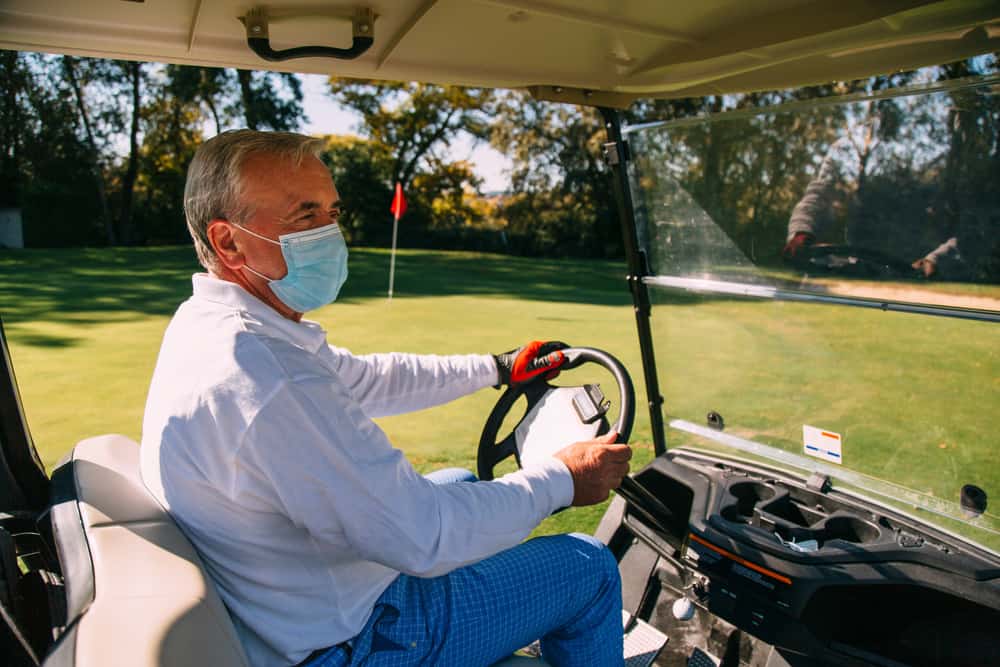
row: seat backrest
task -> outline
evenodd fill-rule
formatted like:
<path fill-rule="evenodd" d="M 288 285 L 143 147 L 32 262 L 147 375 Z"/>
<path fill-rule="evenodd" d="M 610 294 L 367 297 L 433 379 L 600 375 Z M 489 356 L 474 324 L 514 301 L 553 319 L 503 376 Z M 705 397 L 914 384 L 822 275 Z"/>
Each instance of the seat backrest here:
<path fill-rule="evenodd" d="M 192 545 L 142 483 L 139 474 L 139 446 L 125 436 L 107 435 L 81 441 L 53 477 L 53 484 L 62 479 L 63 492 L 53 505 L 53 528 L 66 580 L 70 626 L 50 653 L 45 665 L 156 667 L 202 665 L 245 667 L 248 662 L 227 612 Z M 92 581 L 86 582 L 88 558 L 91 565 Z M 81 531 L 85 540 L 73 535 L 74 530 Z M 67 486 L 74 497 L 65 498 Z"/>

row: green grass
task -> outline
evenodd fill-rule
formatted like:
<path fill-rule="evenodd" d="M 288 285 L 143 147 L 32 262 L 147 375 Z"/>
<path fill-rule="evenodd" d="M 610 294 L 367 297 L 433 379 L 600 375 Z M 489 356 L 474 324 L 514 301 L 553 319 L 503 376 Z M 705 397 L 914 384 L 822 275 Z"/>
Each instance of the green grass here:
<path fill-rule="evenodd" d="M 977 482 L 994 500 L 1000 497 L 1000 451 L 995 422 L 1000 409 L 1000 328 L 990 324 L 828 306 L 696 297 L 657 290 L 654 318 L 659 370 L 669 416 L 701 423 L 709 409 L 723 413 L 729 432 L 801 452 L 801 425 L 808 424 L 842 432 L 847 467 L 953 501 L 962 483 Z M 192 252 L 184 247 L 147 249 L 18 251 L 0 254 L 0 303 L 27 414 L 37 446 L 48 469 L 80 438 L 117 431 L 138 440 L 145 396 L 162 333 L 175 307 L 190 294 L 190 274 L 198 269 Z M 325 325 L 331 342 L 359 353 L 389 350 L 441 353 L 500 352 L 536 337 L 607 348 L 631 369 L 640 397 L 644 394 L 634 318 L 620 263 L 520 259 L 477 253 L 402 251 L 398 257 L 395 299 L 385 299 L 389 255 L 382 250 L 352 249 L 349 279 L 339 302 L 309 315 Z M 421 472 L 455 464 L 474 468 L 475 450 L 484 419 L 499 394 L 488 389 L 449 405 L 379 422 Z M 539 532 L 570 530 L 593 532 L 603 507 L 568 510 L 545 523 Z M 651 458 L 649 415 L 640 407 L 633 438 L 639 466 Z M 670 432 L 671 444 L 694 443 L 694 438 Z"/>
<path fill-rule="evenodd" d="M 173 311 L 190 293 L 190 275 L 198 269 L 192 250 L 185 248 L 28 250 L 0 254 L 0 306 L 30 427 L 40 454 L 48 470 L 81 438 L 114 431 L 139 440 L 145 396 L 163 332 Z M 576 344 L 601 346 L 619 357 L 635 374 L 641 388 L 641 374 L 630 301 L 620 264 L 576 261 L 554 262 L 457 252 L 401 251 L 397 257 L 395 295 L 391 302 L 385 298 L 389 259 L 386 251 L 352 248 L 349 279 L 337 303 L 309 314 L 327 329 L 330 342 L 358 353 L 394 350 L 430 353 L 502 352 L 533 338 L 564 340 Z M 448 405 L 410 415 L 378 420 L 394 442 L 422 472 L 456 464 L 475 469 L 475 453 L 483 423 L 499 393 L 488 389 Z M 571 530 L 592 532 L 604 509 L 599 507 L 562 512 L 542 526 L 540 532 Z M 641 413 L 634 434 L 641 463 L 652 457 L 647 415 Z"/>
<path fill-rule="evenodd" d="M 931 497 L 958 503 L 961 486 L 971 483 L 982 487 L 992 499 L 1000 498 L 1000 451 L 995 419 L 1000 412 L 1000 327 L 990 323 L 829 306 L 765 301 L 689 298 L 678 308 L 676 295 L 662 294 L 673 306 L 655 307 L 653 323 L 669 416 L 702 424 L 709 409 L 724 415 L 728 433 L 802 453 L 802 425 L 807 424 L 842 434 L 844 466 L 882 480 L 894 482 Z M 995 549 L 1000 549 L 1000 533 L 972 529 L 967 534 Z M 993 507 L 978 521 L 980 527 L 1000 532 L 1000 514 Z M 694 436 L 673 432 L 672 444 L 707 444 Z"/>

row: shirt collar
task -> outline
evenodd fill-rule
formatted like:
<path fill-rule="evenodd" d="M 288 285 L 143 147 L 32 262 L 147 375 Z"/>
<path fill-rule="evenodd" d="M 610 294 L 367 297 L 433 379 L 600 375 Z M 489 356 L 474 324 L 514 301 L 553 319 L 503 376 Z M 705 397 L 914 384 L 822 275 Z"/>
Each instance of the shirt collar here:
<path fill-rule="evenodd" d="M 206 273 L 193 274 L 193 298 L 223 305 L 245 314 L 244 321 L 250 331 L 275 338 L 283 339 L 310 352 L 316 352 L 326 341 L 326 332 L 317 322 L 303 319 L 299 322 L 295 322 L 282 316 L 271 307 L 251 294 L 235 283 L 223 280 Z"/>

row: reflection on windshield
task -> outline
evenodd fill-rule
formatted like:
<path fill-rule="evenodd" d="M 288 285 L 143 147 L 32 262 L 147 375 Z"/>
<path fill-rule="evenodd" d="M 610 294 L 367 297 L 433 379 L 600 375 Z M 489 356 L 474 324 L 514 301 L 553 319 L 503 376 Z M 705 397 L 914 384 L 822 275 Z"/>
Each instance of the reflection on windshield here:
<path fill-rule="evenodd" d="M 1000 134 L 1000 103 L 997 82 L 991 79 L 938 91 L 769 110 L 669 123 L 632 132 L 638 215 L 654 275 L 764 285 L 782 289 L 900 302 L 929 304 L 1000 312 Z"/>
<path fill-rule="evenodd" d="M 652 325 L 670 446 L 696 446 L 832 474 L 849 487 L 873 493 L 940 526 L 1000 551 L 1000 461 L 994 417 L 1000 413 L 1000 325 L 981 319 L 1000 319 L 1000 100 L 994 92 L 1000 79 L 977 85 L 961 84 L 931 92 L 808 105 L 637 128 L 630 131 L 636 212 L 651 271 Z M 963 315 L 957 318 L 888 313 L 840 306 L 909 303 L 912 311 Z M 980 515 L 962 508 L 970 484 L 981 490 L 988 504 Z"/>

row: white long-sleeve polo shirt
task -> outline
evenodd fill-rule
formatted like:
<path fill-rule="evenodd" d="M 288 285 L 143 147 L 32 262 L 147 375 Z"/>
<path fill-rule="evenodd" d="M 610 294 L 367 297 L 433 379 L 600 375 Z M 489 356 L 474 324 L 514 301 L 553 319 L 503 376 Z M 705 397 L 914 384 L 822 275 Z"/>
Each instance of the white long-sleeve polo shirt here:
<path fill-rule="evenodd" d="M 167 328 L 149 392 L 143 426 L 140 468 L 144 482 L 193 542 L 230 613 L 252 664 L 264 666 L 296 664 L 316 649 L 339 643 L 359 633 L 370 615 L 377 598 L 401 571 L 416 576 L 436 576 L 516 545 L 551 511 L 571 503 L 574 483 L 566 466 L 555 458 L 492 482 L 434 485 L 417 473 L 371 419 L 441 404 L 497 382 L 496 366 L 490 355 L 437 356 L 394 353 L 356 356 L 327 344 L 325 331 L 313 321 L 291 322 L 235 284 L 199 274 L 193 277 L 194 295 L 181 305 Z"/>

